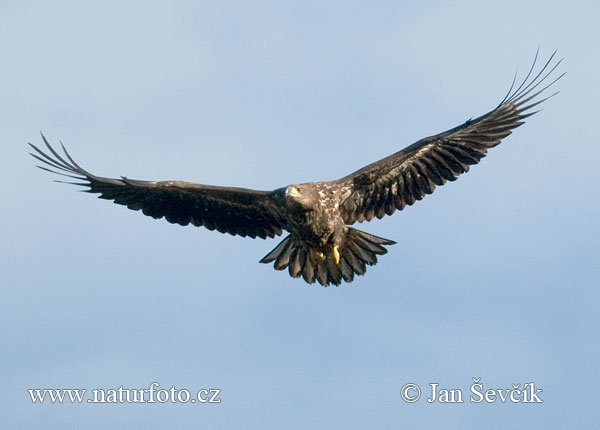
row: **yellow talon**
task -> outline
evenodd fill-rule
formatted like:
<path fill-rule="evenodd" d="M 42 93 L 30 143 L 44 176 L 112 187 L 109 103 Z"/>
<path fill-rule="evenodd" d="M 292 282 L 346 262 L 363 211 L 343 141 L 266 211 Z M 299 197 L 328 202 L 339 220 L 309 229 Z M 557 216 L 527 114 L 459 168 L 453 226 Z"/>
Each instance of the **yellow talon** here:
<path fill-rule="evenodd" d="M 324 255 L 323 252 L 317 252 L 316 254 L 321 260 L 324 259 Z"/>
<path fill-rule="evenodd" d="M 336 265 L 338 265 L 340 260 L 340 254 L 338 249 L 337 246 L 334 246 L 332 249 L 332 253 L 335 261 L 336 263 Z"/>

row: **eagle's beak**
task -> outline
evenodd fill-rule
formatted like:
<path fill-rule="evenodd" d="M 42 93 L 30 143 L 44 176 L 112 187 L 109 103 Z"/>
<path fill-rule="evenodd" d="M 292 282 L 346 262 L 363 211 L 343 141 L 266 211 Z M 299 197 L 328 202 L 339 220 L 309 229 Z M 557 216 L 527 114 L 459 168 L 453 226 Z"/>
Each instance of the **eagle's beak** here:
<path fill-rule="evenodd" d="M 340 254 L 338 249 L 337 246 L 333 246 L 332 250 L 332 254 L 336 263 L 336 265 L 338 265 L 340 260 Z"/>
<path fill-rule="evenodd" d="M 288 197 L 295 198 L 300 197 L 300 195 L 296 187 L 292 186 L 288 186 L 285 193 L 287 198 Z"/>

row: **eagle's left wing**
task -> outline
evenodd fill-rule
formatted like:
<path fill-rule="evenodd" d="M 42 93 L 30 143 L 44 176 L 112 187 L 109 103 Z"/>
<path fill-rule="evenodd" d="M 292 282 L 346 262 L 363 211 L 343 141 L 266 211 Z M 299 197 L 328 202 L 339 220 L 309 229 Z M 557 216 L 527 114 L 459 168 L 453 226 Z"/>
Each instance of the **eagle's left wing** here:
<path fill-rule="evenodd" d="M 535 98 L 565 74 L 562 74 L 540 90 L 533 92 L 556 68 L 562 60 L 550 67 L 555 52 L 541 70 L 533 79 L 529 80 L 535 65 L 535 60 L 525 80 L 514 92 L 510 91 L 506 98 L 495 109 L 480 117 L 469 121 L 460 126 L 437 135 L 423 139 L 394 154 L 365 167 L 337 181 L 342 190 L 342 198 L 340 210 L 346 224 L 371 220 L 374 216 L 381 218 L 414 203 L 434 191 L 435 187 L 456 179 L 461 174 L 468 171 L 470 165 L 476 164 L 486 155 L 487 150 L 497 145 L 515 129 L 523 123 L 523 119 L 537 112 L 526 112 L 550 97 L 535 101 Z"/>

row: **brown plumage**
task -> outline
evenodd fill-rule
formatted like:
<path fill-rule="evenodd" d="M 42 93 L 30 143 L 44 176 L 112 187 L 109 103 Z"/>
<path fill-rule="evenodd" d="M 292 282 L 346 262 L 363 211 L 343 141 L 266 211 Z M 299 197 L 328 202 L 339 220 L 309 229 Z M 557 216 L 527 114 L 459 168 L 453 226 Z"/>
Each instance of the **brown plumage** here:
<path fill-rule="evenodd" d="M 43 169 L 82 181 L 72 183 L 89 187 L 88 191 L 154 218 L 163 218 L 172 223 L 200 226 L 226 233 L 254 238 L 276 237 L 286 230 L 291 233 L 262 259 L 263 264 L 273 262 L 276 270 L 288 269 L 291 277 L 303 277 L 306 282 L 339 285 L 342 281 L 351 282 L 356 274 L 363 275 L 367 267 L 377 263 L 377 256 L 388 252 L 384 246 L 396 243 L 349 227 L 356 222 L 368 221 L 388 215 L 413 204 L 448 181 L 452 181 L 482 159 L 489 149 L 497 145 L 527 118 L 535 113 L 531 109 L 550 97 L 536 99 L 565 73 L 560 75 L 540 89 L 540 85 L 551 75 L 562 60 L 552 63 L 555 53 L 534 76 L 535 61 L 521 85 L 513 91 L 514 83 L 504 100 L 490 112 L 443 133 L 423 139 L 390 156 L 369 165 L 339 180 L 308 183 L 283 187 L 270 192 L 245 189 L 204 185 L 178 181 L 146 181 L 104 178 L 89 173 L 76 163 L 63 146 L 63 157 L 41 135 L 49 154 L 30 144 L 35 151 L 31 155 L 47 166 L 37 166 Z"/>

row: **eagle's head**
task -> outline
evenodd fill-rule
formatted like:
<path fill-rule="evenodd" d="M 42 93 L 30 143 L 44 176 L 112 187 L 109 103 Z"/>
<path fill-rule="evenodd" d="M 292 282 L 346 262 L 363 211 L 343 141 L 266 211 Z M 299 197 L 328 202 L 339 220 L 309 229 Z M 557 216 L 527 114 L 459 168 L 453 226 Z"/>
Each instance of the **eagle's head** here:
<path fill-rule="evenodd" d="M 297 185 L 290 185 L 286 188 L 285 193 L 286 201 L 288 205 L 299 206 L 306 210 L 314 209 L 317 205 L 318 198 L 318 194 L 314 188 L 309 184 L 301 184 Z"/>

